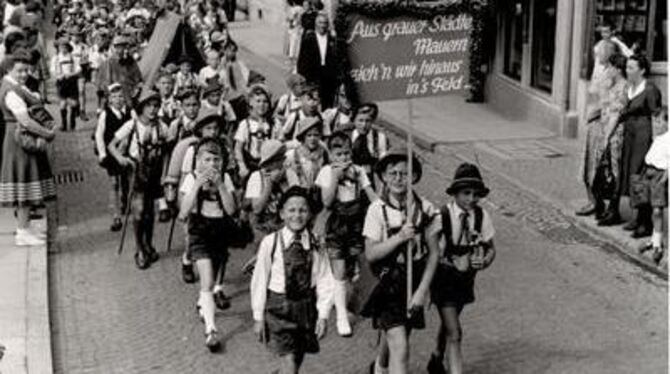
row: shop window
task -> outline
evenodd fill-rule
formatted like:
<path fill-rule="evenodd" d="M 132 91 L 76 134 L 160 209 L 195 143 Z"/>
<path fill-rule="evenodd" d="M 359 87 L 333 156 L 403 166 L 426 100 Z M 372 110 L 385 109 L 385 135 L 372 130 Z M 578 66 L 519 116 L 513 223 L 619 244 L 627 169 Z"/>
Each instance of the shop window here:
<path fill-rule="evenodd" d="M 504 64 L 504 74 L 516 80 L 521 80 L 522 72 L 523 50 L 523 46 L 527 38 L 528 30 L 527 13 L 528 15 L 528 0 L 520 0 L 516 1 L 507 1 L 506 8 L 504 14 Z"/>
<path fill-rule="evenodd" d="M 531 83 L 532 86 L 546 92 L 551 93 L 552 89 L 554 66 L 556 28 L 557 6 L 557 0 L 538 0 L 534 1 L 533 20 L 532 68 Z"/>

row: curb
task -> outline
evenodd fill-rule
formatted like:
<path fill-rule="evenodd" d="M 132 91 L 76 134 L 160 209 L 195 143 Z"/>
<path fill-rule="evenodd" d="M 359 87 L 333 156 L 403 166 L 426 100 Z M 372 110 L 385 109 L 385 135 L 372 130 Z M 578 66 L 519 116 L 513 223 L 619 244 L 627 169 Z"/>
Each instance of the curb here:
<path fill-rule="evenodd" d="M 558 202 L 506 175 L 499 173 L 492 169 L 483 165 L 479 165 L 483 170 L 490 174 L 494 174 L 520 190 L 534 197 L 539 201 L 549 205 L 557 210 L 572 224 L 579 229 L 595 239 L 604 242 L 607 246 L 603 249 L 609 252 L 614 253 L 623 259 L 667 281 L 668 279 L 668 273 L 664 271 L 652 262 L 637 254 L 637 248 L 629 243 L 623 242 L 618 238 L 574 216 L 571 211 L 562 204 Z M 431 141 L 427 135 L 413 129 L 412 134 L 415 143 L 418 147 L 427 151 L 434 152 L 438 143 Z M 394 133 L 402 137 L 406 137 L 408 132 L 406 128 L 400 124 L 390 121 L 380 113 L 381 120 L 378 122 Z M 474 162 L 471 158 L 457 152 L 449 153 L 461 161 Z"/>

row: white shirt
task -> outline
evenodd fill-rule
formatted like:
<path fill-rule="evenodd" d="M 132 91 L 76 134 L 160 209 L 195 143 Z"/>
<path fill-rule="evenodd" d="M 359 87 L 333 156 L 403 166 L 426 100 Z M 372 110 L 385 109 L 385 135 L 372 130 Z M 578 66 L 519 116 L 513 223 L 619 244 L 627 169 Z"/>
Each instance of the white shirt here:
<path fill-rule="evenodd" d="M 97 125 L 95 135 L 96 143 L 96 147 L 100 156 L 104 158 L 107 153 L 107 146 L 104 142 L 104 135 L 106 127 L 106 121 L 107 113 L 104 109 L 98 117 Z M 111 106 L 109 106 L 110 111 L 120 120 L 123 116 L 123 112 Z"/>
<path fill-rule="evenodd" d="M 138 119 L 131 119 L 124 124 L 115 134 L 115 138 L 124 140 L 133 133 L 132 137 L 130 140 L 128 155 L 138 160 L 139 152 L 139 147 L 138 140 L 143 139 L 143 144 L 152 143 L 157 143 L 161 137 L 165 137 L 167 133 L 168 129 L 166 125 L 159 121 L 157 125 L 153 126 L 148 126 L 144 124 Z M 134 127 L 136 131 L 132 131 Z"/>
<path fill-rule="evenodd" d="M 250 285 L 251 306 L 254 320 L 263 322 L 267 297 L 267 290 L 281 294 L 285 294 L 285 278 L 283 254 L 279 237 L 277 237 L 277 246 L 274 252 L 275 257 L 271 258 L 276 235 L 281 235 L 287 249 L 294 240 L 295 233 L 285 227 L 275 233 L 265 236 L 261 242 L 257 254 L 257 259 Z M 300 240 L 305 250 L 309 250 L 313 255 L 311 284 L 316 288 L 317 299 L 316 303 L 319 319 L 327 319 L 330 311 L 333 292 L 333 280 L 330 270 L 330 266 L 327 254 L 320 248 L 311 248 L 310 236 L 305 232 Z"/>
<path fill-rule="evenodd" d="M 670 131 L 656 137 L 653 141 L 651 146 L 646 155 L 645 160 L 646 163 L 658 169 L 669 171 L 670 167 Z"/>
<path fill-rule="evenodd" d="M 168 134 L 168 138 L 172 141 L 177 140 L 177 138 L 180 134 L 179 135 L 180 130 L 182 135 L 184 131 L 191 131 L 195 124 L 195 120 L 189 118 L 184 115 L 182 116 L 172 121 L 172 122 L 169 126 Z"/>
<path fill-rule="evenodd" d="M 258 170 L 251 173 L 245 191 L 245 199 L 257 199 L 262 196 L 262 192 L 265 182 L 262 175 L 261 171 Z M 288 187 L 299 185 L 299 179 L 291 169 L 286 170 L 286 176 Z"/>
<path fill-rule="evenodd" d="M 260 131 L 265 132 L 271 132 L 271 126 L 266 122 L 261 122 L 248 118 L 240 122 L 240 123 L 234 137 L 234 140 L 245 145 L 248 143 L 248 147 L 245 147 L 253 158 L 260 158 L 260 148 L 262 144 L 262 140 L 252 135 Z"/>
<path fill-rule="evenodd" d="M 220 81 L 222 79 L 221 78 L 218 70 L 208 65 L 201 69 L 198 75 L 198 83 L 204 87 L 208 85 L 208 80 L 216 76 L 218 76 Z"/>
<path fill-rule="evenodd" d="M 212 218 L 219 218 L 224 217 L 225 213 L 218 201 L 214 200 L 203 199 L 200 213 L 203 217 Z M 180 193 L 185 195 L 191 192 L 195 187 L 195 174 L 197 172 L 186 174 L 183 180 L 180 189 Z M 229 175 L 226 172 L 223 177 L 225 190 L 234 194 L 235 188 Z M 193 207 L 192 212 L 197 213 L 198 209 L 197 204 Z"/>
<path fill-rule="evenodd" d="M 453 201 L 447 204 L 449 211 L 451 222 L 451 230 L 452 242 L 457 245 L 460 237 L 461 237 L 462 231 L 461 223 L 462 221 L 461 214 L 465 212 L 465 211 Z M 482 208 L 483 217 L 482 218 L 482 225 L 480 235 L 483 242 L 487 242 L 493 239 L 495 235 L 495 231 L 490 216 L 487 211 Z M 475 231 L 475 215 L 474 211 L 470 211 L 468 218 L 468 225 L 471 231 Z M 442 233 L 440 240 L 440 248 L 444 249 L 446 245 L 445 233 Z M 446 218 L 440 214 L 437 220 L 442 229 L 442 220 Z M 468 243 L 460 243 L 464 245 Z"/>
<path fill-rule="evenodd" d="M 13 91 L 9 91 L 5 96 L 5 105 L 12 113 L 19 123 L 24 122 L 28 122 L 30 119 L 28 112 L 28 107 L 26 102 L 17 94 Z M 39 98 L 39 94 L 30 92 L 26 87 L 21 85 L 9 75 L 6 75 L 2 78 L 13 84 L 20 87 L 27 94 Z"/>
<path fill-rule="evenodd" d="M 350 202 L 358 199 L 364 189 L 371 186 L 371 183 L 364 169 L 360 166 L 356 165 L 352 165 L 359 179 L 355 182 L 349 179 L 342 181 L 340 181 L 337 187 L 336 198 L 338 202 Z M 327 188 L 335 182 L 333 175 L 333 170 L 331 165 L 326 165 L 320 170 L 315 182 L 322 190 Z"/>
<path fill-rule="evenodd" d="M 631 100 L 639 95 L 644 92 L 644 91 L 646 87 L 646 79 L 644 79 L 636 86 L 629 86 L 627 93 L 628 99 Z"/>
<path fill-rule="evenodd" d="M 321 66 L 324 66 L 326 63 L 326 53 L 328 42 L 328 36 L 329 35 L 325 34 L 322 35 L 317 32 L 318 33 L 315 33 L 320 55 L 321 60 Z"/>

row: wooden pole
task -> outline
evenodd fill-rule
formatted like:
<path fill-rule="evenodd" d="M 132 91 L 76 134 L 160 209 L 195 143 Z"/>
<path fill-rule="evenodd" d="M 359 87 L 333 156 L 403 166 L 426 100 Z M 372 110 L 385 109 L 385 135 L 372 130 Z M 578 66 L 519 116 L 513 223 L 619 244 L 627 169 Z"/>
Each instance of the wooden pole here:
<path fill-rule="evenodd" d="M 413 178 L 413 149 L 412 140 L 413 118 L 413 103 L 411 97 L 408 101 L 408 120 L 407 143 L 408 164 L 407 175 L 407 191 L 406 218 L 408 223 L 412 224 L 413 214 L 411 204 L 412 204 Z M 413 255 L 412 251 L 413 243 L 413 239 L 407 242 L 406 262 L 407 274 L 407 307 L 409 313 L 410 304 L 412 299 L 413 289 Z"/>

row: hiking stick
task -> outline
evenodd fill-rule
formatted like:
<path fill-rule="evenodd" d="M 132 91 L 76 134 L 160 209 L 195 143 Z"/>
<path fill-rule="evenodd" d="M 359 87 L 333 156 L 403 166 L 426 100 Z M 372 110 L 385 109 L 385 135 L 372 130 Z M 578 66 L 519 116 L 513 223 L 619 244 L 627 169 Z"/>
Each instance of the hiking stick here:
<path fill-rule="evenodd" d="M 177 219 L 176 215 L 175 214 L 172 218 L 167 244 L 166 253 L 168 253 L 171 251 L 171 247 L 174 233 L 174 231 Z"/>
<path fill-rule="evenodd" d="M 135 190 L 134 186 L 136 175 L 134 165 L 131 169 L 131 177 L 130 181 L 129 186 L 130 191 L 129 191 L 126 203 L 126 209 L 123 226 L 121 239 L 119 247 L 117 254 L 120 256 L 122 253 L 126 235 L 128 224 L 129 218 L 132 208 L 131 204 L 134 197 Z"/>
<path fill-rule="evenodd" d="M 408 124 L 409 128 L 407 134 L 407 147 L 408 161 L 407 182 L 408 186 L 407 191 L 407 202 L 406 206 L 407 218 L 407 223 L 413 223 L 412 220 L 413 215 L 411 211 L 413 179 L 413 150 L 412 144 L 413 114 L 413 105 L 411 97 L 408 101 Z M 406 281 L 407 285 L 407 301 L 406 305 L 409 313 L 411 308 L 413 277 L 413 267 L 412 244 L 413 239 L 410 239 L 407 244 L 406 263 L 407 273 L 407 277 Z"/>

